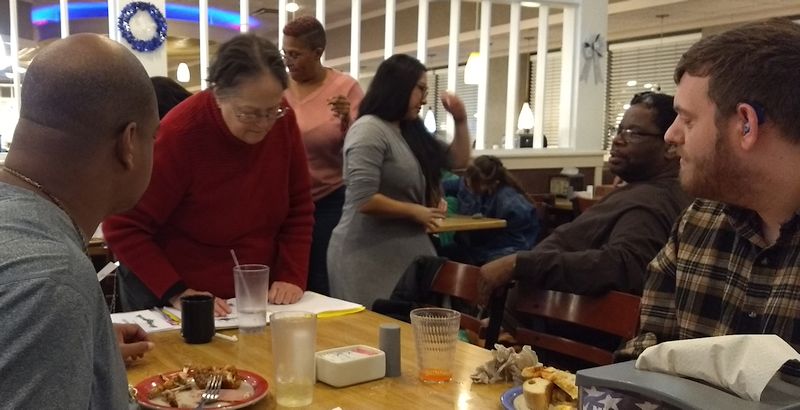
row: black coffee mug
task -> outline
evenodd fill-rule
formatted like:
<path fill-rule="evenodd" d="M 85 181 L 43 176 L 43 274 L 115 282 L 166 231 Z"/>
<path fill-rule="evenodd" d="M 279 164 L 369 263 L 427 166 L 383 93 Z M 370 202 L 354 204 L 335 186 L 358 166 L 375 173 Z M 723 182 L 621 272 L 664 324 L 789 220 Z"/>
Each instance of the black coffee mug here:
<path fill-rule="evenodd" d="M 181 323 L 182 334 L 186 342 L 192 344 L 200 344 L 210 342 L 215 332 L 214 315 L 214 297 L 209 295 L 190 295 L 181 298 L 181 308 L 182 312 Z"/>

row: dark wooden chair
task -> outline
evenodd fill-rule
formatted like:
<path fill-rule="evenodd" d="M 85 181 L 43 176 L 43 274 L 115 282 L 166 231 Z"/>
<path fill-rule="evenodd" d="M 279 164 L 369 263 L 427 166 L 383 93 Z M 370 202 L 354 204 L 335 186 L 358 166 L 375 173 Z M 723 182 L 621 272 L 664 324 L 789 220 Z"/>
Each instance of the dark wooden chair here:
<path fill-rule="evenodd" d="M 537 218 L 540 227 L 539 231 L 539 235 L 536 242 L 537 244 L 547 237 L 552 231 L 559 224 L 553 211 L 555 207 L 555 195 L 548 193 L 540 193 L 536 194 L 528 193 L 528 197 L 533 200 L 537 214 Z"/>
<path fill-rule="evenodd" d="M 461 319 L 461 328 L 474 332 L 480 338 L 485 340 L 484 347 L 491 349 L 497 341 L 500 332 L 500 328 L 507 295 L 507 287 L 502 287 L 494 292 L 489 301 L 489 305 L 484 308 L 480 308 L 480 293 L 479 289 L 480 273 L 480 268 L 476 266 L 447 260 L 441 267 L 432 281 L 431 290 L 442 295 L 456 298 L 479 311 L 485 311 L 488 315 L 488 326 L 481 319 L 481 315 L 475 316 L 462 312 Z"/>
<path fill-rule="evenodd" d="M 617 186 L 611 185 L 599 185 L 594 187 L 594 196 L 599 198 L 603 197 L 617 189 Z"/>
<path fill-rule="evenodd" d="M 575 213 L 575 217 L 576 217 L 584 212 L 589 208 L 595 204 L 600 201 L 601 198 L 588 198 L 580 196 L 576 196 L 576 197 L 572 199 L 573 203 L 573 209 Z"/>
<path fill-rule="evenodd" d="M 612 291 L 600 296 L 589 296 L 553 291 L 542 291 L 536 290 L 519 298 L 514 309 L 517 314 L 559 322 L 564 322 L 582 328 L 598 331 L 627 340 L 633 338 L 637 333 L 639 321 L 640 297 L 616 291 Z M 518 326 L 515 337 L 517 343 L 531 345 L 534 350 L 541 348 L 599 365 L 611 364 L 613 360 L 613 352 L 579 341 Z"/>

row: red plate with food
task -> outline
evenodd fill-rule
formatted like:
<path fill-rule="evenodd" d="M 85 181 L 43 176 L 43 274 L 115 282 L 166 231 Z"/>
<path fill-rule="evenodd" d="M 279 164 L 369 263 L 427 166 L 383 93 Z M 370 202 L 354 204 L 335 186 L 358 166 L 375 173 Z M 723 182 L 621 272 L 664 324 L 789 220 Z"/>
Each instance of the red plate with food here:
<path fill-rule="evenodd" d="M 219 374 L 223 380 L 219 399 L 205 404 L 204 408 L 215 409 L 237 409 L 252 405 L 265 397 L 268 390 L 268 382 L 261 376 L 255 373 L 234 368 L 233 366 L 215 367 L 187 366 L 180 370 L 161 374 L 144 379 L 135 386 L 137 402 L 144 407 L 152 409 L 196 409 L 206 385 L 213 375 Z"/>

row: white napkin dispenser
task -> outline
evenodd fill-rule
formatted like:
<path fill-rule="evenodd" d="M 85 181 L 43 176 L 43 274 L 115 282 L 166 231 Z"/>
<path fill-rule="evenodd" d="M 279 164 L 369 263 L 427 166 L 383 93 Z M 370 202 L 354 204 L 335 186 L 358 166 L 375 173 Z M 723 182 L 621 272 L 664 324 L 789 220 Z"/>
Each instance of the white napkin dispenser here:
<path fill-rule="evenodd" d="M 382 378 L 386 375 L 386 364 L 385 353 L 378 349 L 364 345 L 353 345 L 316 352 L 316 372 L 318 380 L 335 387 L 342 387 Z"/>

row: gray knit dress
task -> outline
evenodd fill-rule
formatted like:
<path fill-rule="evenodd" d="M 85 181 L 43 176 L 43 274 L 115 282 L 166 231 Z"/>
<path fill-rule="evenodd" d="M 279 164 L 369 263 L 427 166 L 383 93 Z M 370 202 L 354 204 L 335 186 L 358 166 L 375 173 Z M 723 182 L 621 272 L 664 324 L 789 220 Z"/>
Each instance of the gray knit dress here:
<path fill-rule="evenodd" d="M 357 210 L 375 194 L 379 193 L 399 201 L 424 204 L 425 182 L 420 166 L 401 134 L 399 127 L 374 116 L 369 115 L 360 118 L 353 124 L 347 134 L 344 145 L 344 179 L 346 186 L 346 197 L 341 219 L 331 236 L 327 257 L 331 293 L 334 297 L 359 303 L 370 309 L 376 298 L 388 298 L 403 272 L 417 255 L 435 255 L 435 250 L 427 234 L 424 226 L 410 219 L 395 218 L 363 214 Z"/>

